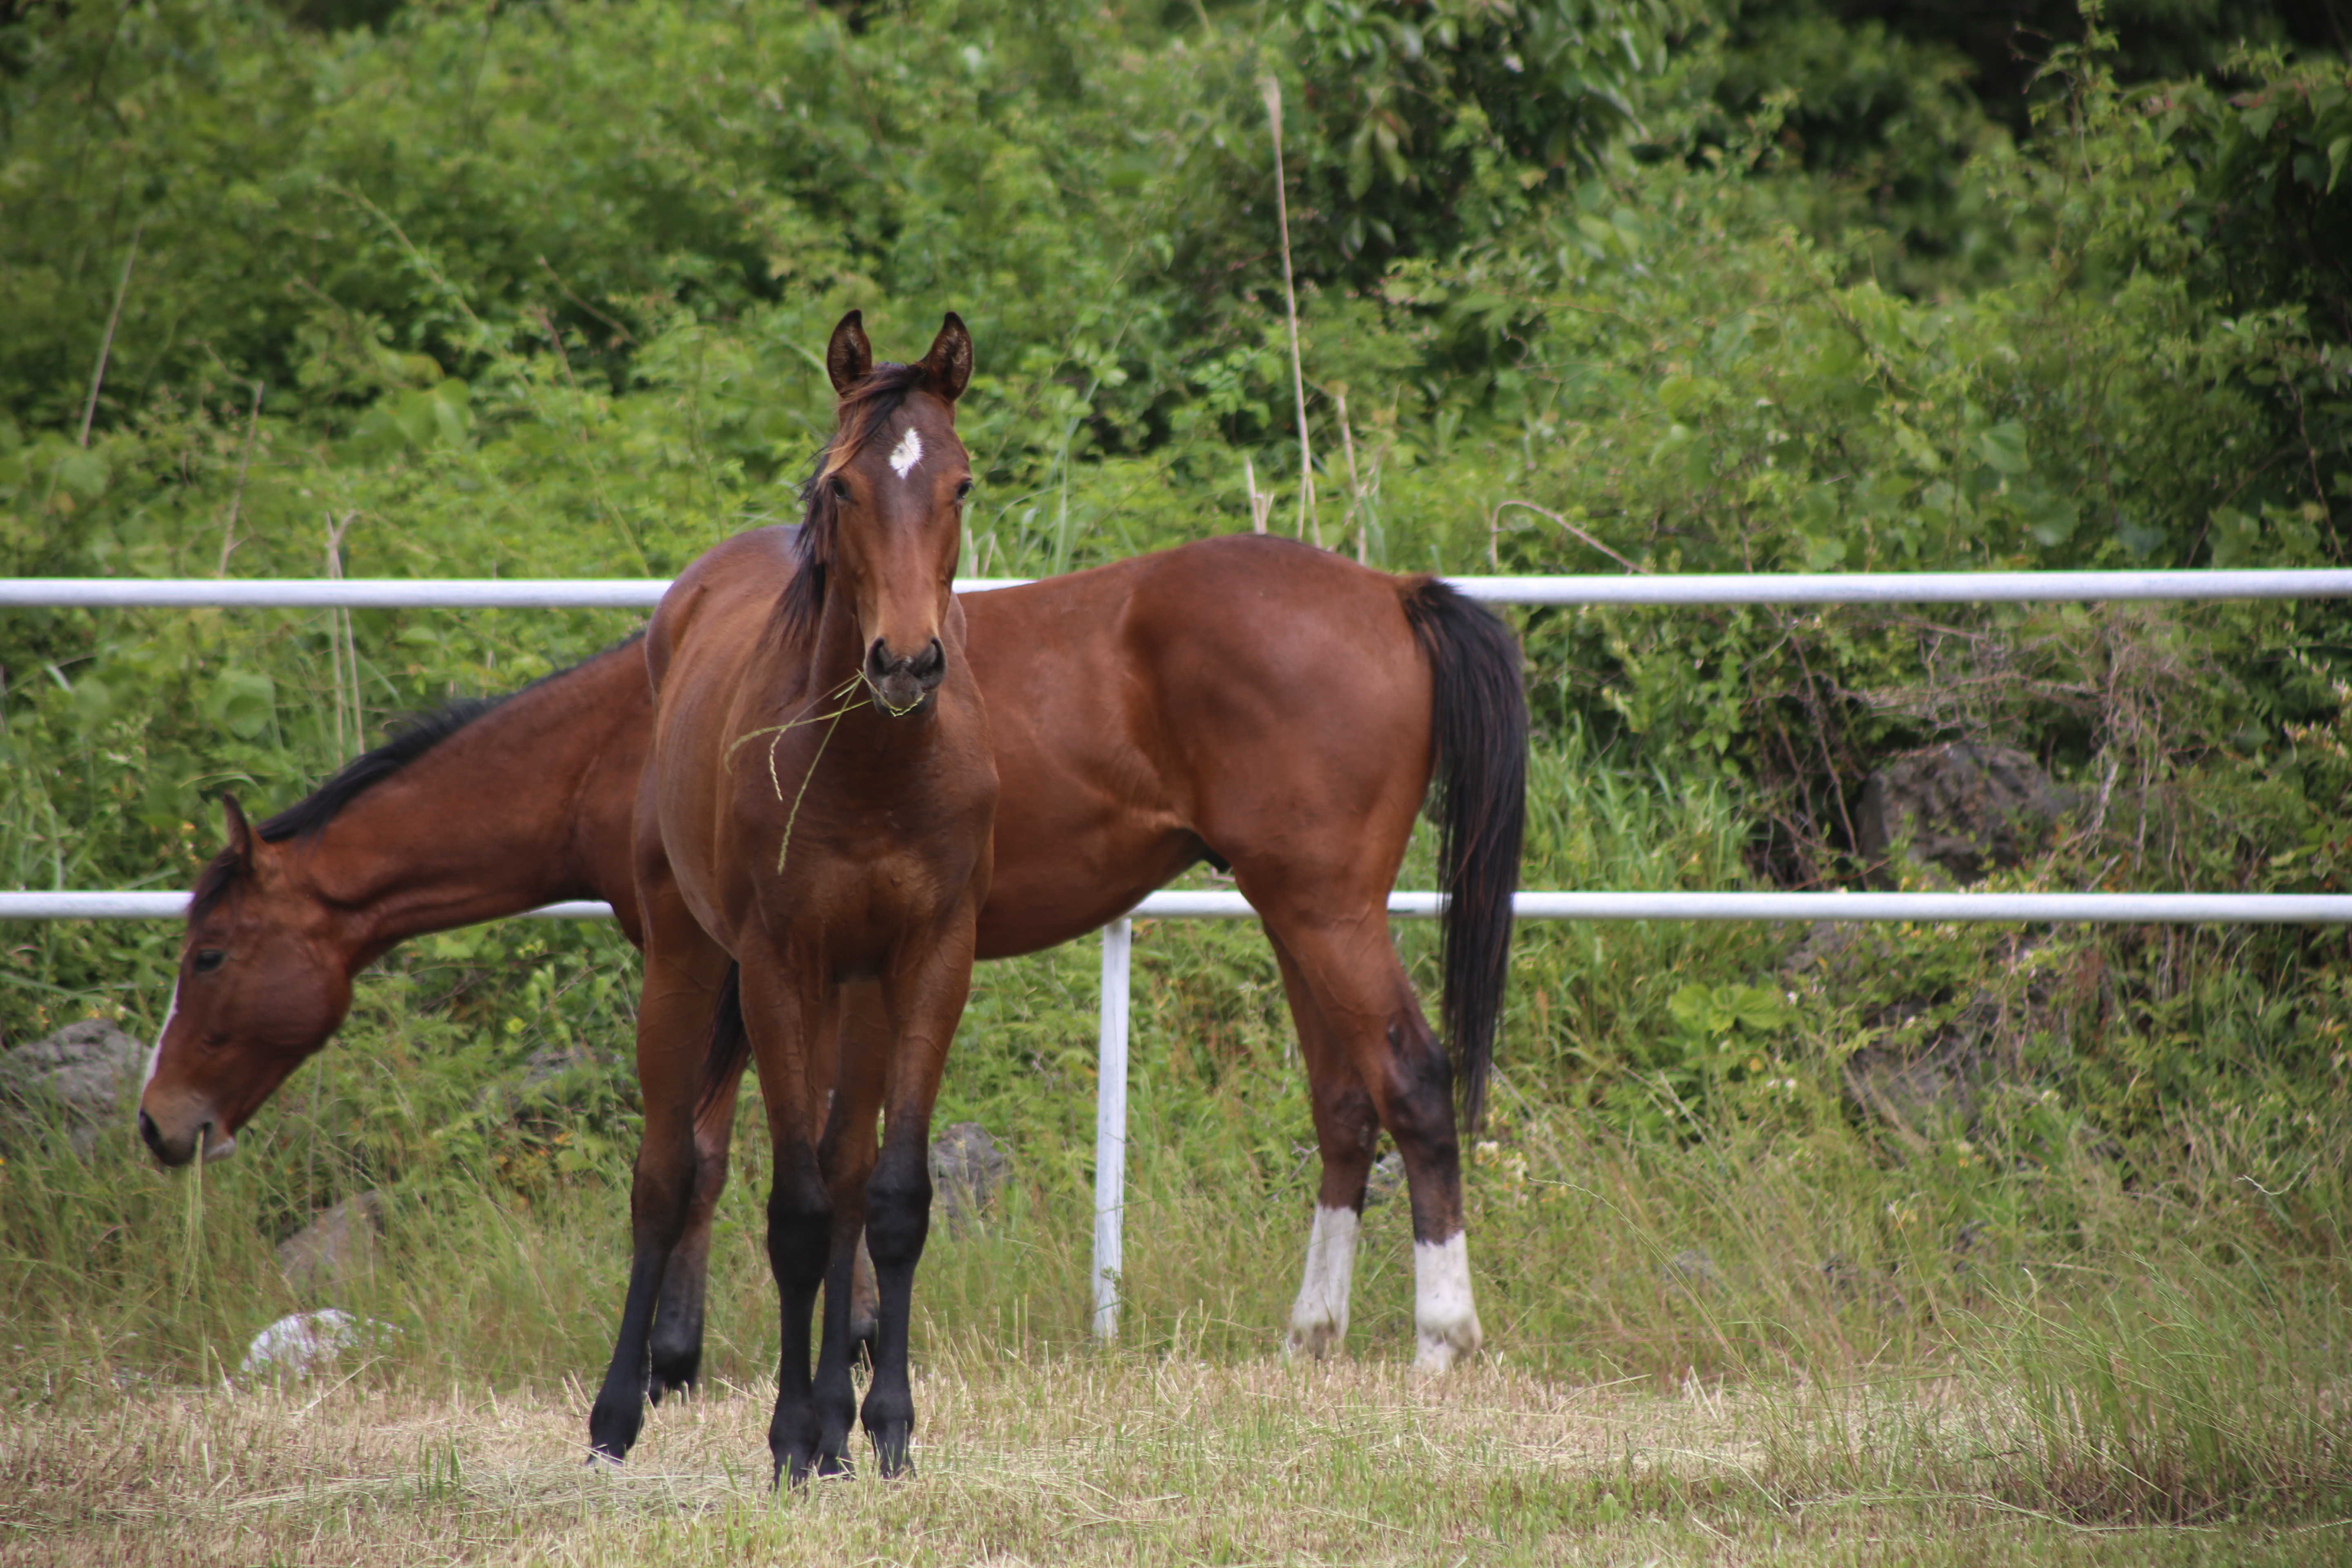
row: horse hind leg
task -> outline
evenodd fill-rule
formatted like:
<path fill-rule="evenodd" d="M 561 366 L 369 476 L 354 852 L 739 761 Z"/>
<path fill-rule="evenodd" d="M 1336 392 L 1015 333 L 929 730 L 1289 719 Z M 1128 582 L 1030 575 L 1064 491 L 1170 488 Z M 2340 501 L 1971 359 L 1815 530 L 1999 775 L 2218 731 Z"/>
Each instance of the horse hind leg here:
<path fill-rule="evenodd" d="M 1277 941 L 1273 943 L 1307 1068 L 1322 1171 L 1299 1291 L 1291 1311 L 1284 1345 L 1286 1353 L 1321 1360 L 1339 1347 L 1348 1329 L 1354 1266 L 1371 1154 L 1380 1129 L 1371 1100 L 1296 964 Z"/>
<path fill-rule="evenodd" d="M 1475 1352 L 1483 1341 L 1469 1273 L 1451 1063 L 1424 1017 L 1395 953 L 1383 918 L 1357 921 L 1293 918 L 1269 917 L 1269 931 L 1292 963 L 1402 1158 L 1409 1186 L 1414 1237 L 1416 1368 L 1426 1373 L 1445 1371 Z"/>
<path fill-rule="evenodd" d="M 879 1289 L 869 1246 L 862 1232 L 857 1240 L 849 1294 L 850 1306 L 849 1334 L 852 1361 L 860 1361 L 870 1369 L 874 1364 L 878 1341 Z"/>

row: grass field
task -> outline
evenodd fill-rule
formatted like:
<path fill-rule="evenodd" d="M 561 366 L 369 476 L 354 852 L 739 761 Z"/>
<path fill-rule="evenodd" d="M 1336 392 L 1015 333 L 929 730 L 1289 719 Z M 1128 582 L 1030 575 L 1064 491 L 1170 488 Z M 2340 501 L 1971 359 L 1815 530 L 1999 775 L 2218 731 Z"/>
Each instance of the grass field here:
<path fill-rule="evenodd" d="M 1934 1479 L 1936 1434 L 1964 1442 L 1983 1413 L 1931 1384 L 1876 1411 L 1895 1447 L 1857 1468 L 1824 1394 L 1688 1386 L 1678 1395 L 1534 1377 L 1491 1365 L 1433 1384 L 1389 1365 L 1299 1366 L 1265 1358 L 1224 1364 L 1160 1354 L 1013 1360 L 969 1341 L 930 1357 L 917 1387 L 925 1418 L 914 1479 L 884 1483 L 867 1473 L 779 1497 L 768 1491 L 761 1458 L 768 1390 L 730 1384 L 657 1412 L 635 1459 L 618 1473 L 581 1463 L 586 1396 L 576 1387 L 519 1394 L 354 1376 L 319 1389 L 141 1391 L 80 1385 L 20 1408 L 0 1443 L 7 1554 L 13 1562 L 99 1564 L 491 1563 L 2285 1563 L 2343 1561 L 2352 1521 L 2085 1523 Z"/>
<path fill-rule="evenodd" d="M 918 1290 L 919 1476 L 770 1494 L 764 1438 L 776 1345 L 772 1293 L 755 1246 L 761 1154 L 742 1149 L 715 1259 L 709 1389 L 657 1410 L 629 1466 L 615 1474 L 583 1465 L 586 1410 L 618 1286 L 619 1195 L 601 1182 L 395 1208 L 380 1263 L 341 1299 L 397 1330 L 381 1352 L 284 1387 L 224 1374 L 256 1326 L 302 1302 L 273 1274 L 263 1218 L 278 1180 L 268 1139 L 194 1184 L 142 1168 L 110 1132 L 89 1163 L 48 1148 L 5 1165 L 16 1363 L 0 1448 L 0 1555 L 14 1563 L 2333 1563 L 2352 1552 L 2346 1281 L 2325 1196 L 2303 1218 L 2321 1232 L 2289 1252 L 2260 1202 L 2192 1194 L 2191 1174 L 2136 1193 L 2089 1157 L 2052 1170 L 2040 1202 L 2071 1216 L 2063 1235 L 2012 1223 L 1956 1251 L 1948 1217 L 1995 1191 L 1926 1165 L 1870 1162 L 1849 1133 L 1741 1135 L 1685 1151 L 1636 1145 L 1585 1119 L 1526 1117 L 1472 1173 L 1474 1239 L 1489 1352 L 1467 1372 L 1430 1383 L 1412 1376 L 1404 1205 L 1371 1208 L 1349 1346 L 1332 1364 L 1292 1365 L 1274 1349 L 1301 1240 L 1301 1194 L 1159 1160 L 1139 1170 L 1122 1348 L 1105 1352 L 1087 1338 L 1083 1214 L 1049 1178 L 1025 1182 L 982 1232 L 937 1237 Z M 55 1216 L 46 1267 L 28 1255 L 33 1211 Z"/>
<path fill-rule="evenodd" d="M 118 1123 L 80 1153 L 61 1127 L 0 1126 L 1 1558 L 10 1563 L 1257 1562 L 2332 1563 L 2352 1556 L 2352 1157 L 2345 1058 L 2287 1053 L 2301 1033 L 2337 1039 L 2341 1011 L 2287 1008 L 2262 980 L 2260 933 L 2104 947 L 1951 929 L 1885 928 L 1836 992 L 1780 968 L 1796 934 L 1765 927 L 1548 926 L 1520 932 L 1497 1092 L 1465 1166 L 1474 1272 L 1488 1349 L 1465 1373 L 1412 1382 L 1409 1214 L 1392 1190 L 1367 1209 L 1349 1342 L 1335 1363 L 1294 1367 L 1278 1354 L 1317 1180 L 1310 1119 L 1271 960 L 1254 928 L 1160 921 L 1139 927 L 1123 1334 L 1108 1353 L 1088 1333 L 1096 955 L 1088 943 L 982 969 L 940 1112 L 981 1121 L 1013 1150 L 1013 1179 L 983 1226 L 936 1232 L 917 1285 L 918 1477 L 769 1493 L 764 1434 L 778 1348 L 774 1291 L 762 1256 L 765 1141 L 742 1137 L 715 1229 L 705 1394 L 659 1410 L 625 1470 L 584 1468 L 585 1413 L 619 1301 L 635 1100 L 624 1055 L 634 961 L 611 931 L 458 932 L 422 941 L 362 980 L 352 1022 L 241 1134 L 234 1160 L 167 1174 Z M 1732 886 L 1740 842 L 1721 798 L 1539 752 L 1530 881 L 1546 886 Z M 1969 1119 L 1892 1126 L 1860 1116 L 1841 1090 L 1840 1064 L 1884 1031 L 1887 998 L 1987 996 L 2037 1019 L 2032 1056 Z M 282 1389 L 226 1375 L 264 1324 L 326 1300 L 394 1330 L 371 1356 Z M 328 1292 L 305 1295 L 280 1272 L 272 1247 L 331 1203 L 380 1191 L 385 1227 L 372 1267 Z M 2147 1016 L 2069 1006 L 2158 960 L 2168 967 Z M 1402 925 L 1399 943 L 1425 983 L 1433 931 Z M 2315 946 L 2304 961 L 2315 988 L 2340 961 Z"/>

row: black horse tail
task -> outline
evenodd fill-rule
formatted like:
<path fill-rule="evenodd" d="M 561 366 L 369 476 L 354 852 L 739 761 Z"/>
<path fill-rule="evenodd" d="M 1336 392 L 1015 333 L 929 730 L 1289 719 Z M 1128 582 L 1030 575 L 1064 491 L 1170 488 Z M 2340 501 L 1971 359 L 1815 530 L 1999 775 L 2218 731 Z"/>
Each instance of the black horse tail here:
<path fill-rule="evenodd" d="M 1510 630 L 1492 614 L 1434 578 L 1408 591 L 1402 606 L 1433 673 L 1433 732 L 1435 752 L 1429 812 L 1439 830 L 1439 887 L 1448 897 L 1442 928 L 1443 1021 L 1453 1049 L 1465 1131 L 1475 1130 L 1482 1117 L 1508 967 L 1509 945 L 1524 835 L 1528 720 L 1517 645 Z"/>
<path fill-rule="evenodd" d="M 711 1020 L 695 1116 L 699 1121 L 738 1082 L 750 1049 L 741 1005 L 739 964 L 730 963 L 720 987 Z"/>

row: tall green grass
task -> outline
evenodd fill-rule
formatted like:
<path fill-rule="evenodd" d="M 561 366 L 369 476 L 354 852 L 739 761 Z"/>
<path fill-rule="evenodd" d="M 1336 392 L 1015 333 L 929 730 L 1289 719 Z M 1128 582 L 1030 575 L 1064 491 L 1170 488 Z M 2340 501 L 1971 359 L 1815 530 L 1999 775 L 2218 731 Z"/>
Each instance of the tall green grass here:
<path fill-rule="evenodd" d="M 1992 1099 L 1974 1124 L 1887 1130 L 1844 1099 L 1839 1065 L 1868 1028 L 1873 995 L 1804 991 L 1774 970 L 1795 934 L 1766 926 L 1530 926 L 1519 936 L 1492 1117 L 1467 1151 L 1472 1254 L 1490 1352 L 1508 1366 L 1584 1384 L 1626 1384 L 1743 1401 L 1768 1430 L 1766 1485 L 1964 1494 L 2084 1519 L 2200 1520 L 2246 1510 L 2298 1516 L 2349 1503 L 2346 1121 L 2318 1106 L 2267 1121 L 2240 1107 L 2169 1107 L 2155 1131 L 2122 1146 L 2031 1079 Z M 23 1390 L 88 1379 L 212 1380 L 231 1372 L 258 1327 L 306 1305 L 277 1269 L 272 1245 L 331 1201 L 373 1187 L 391 1199 L 379 1263 L 332 1299 L 399 1330 L 377 1376 L 544 1386 L 601 1370 L 621 1289 L 633 1102 L 626 1089 L 627 950 L 612 932 L 561 931 L 509 948 L 454 932 L 366 980 L 345 1036 L 295 1077 L 223 1163 L 160 1173 L 118 1124 L 82 1159 L 61 1130 L 11 1124 L 0 1173 L 0 1298 Z M 1252 926 L 1158 921 L 1139 927 L 1121 1354 L 1234 1359 L 1275 1353 L 1297 1278 L 1318 1172 L 1307 1101 L 1271 959 Z M 940 1224 L 919 1283 L 919 1354 L 1045 1361 L 1098 1353 L 1088 1332 L 1097 953 L 1087 943 L 981 970 L 939 1116 L 980 1121 L 1012 1147 L 1014 1176 L 996 1212 L 961 1235 Z M 1640 773 L 1574 743 L 1536 753 L 1530 885 L 1735 887 L 1745 837 L 1726 790 Z M 713 1252 L 709 1370 L 733 1381 L 768 1374 L 777 1355 L 775 1297 L 761 1248 L 768 1154 L 756 1132 L 739 1140 Z M 1400 1193 L 1368 1209 L 1348 1356 L 1402 1363 L 1412 1341 L 1410 1215 Z M 1885 967 L 1999 981 L 1997 943 L 1963 933 L 1891 931 Z M 1754 1073 L 1694 1030 L 1686 993 L 1769 986 L 1784 999 L 1766 1026 L 1730 1026 Z M 2217 968 L 2202 994 L 2214 1039 L 2259 1003 Z M 1433 929 L 1398 927 L 1416 978 L 1433 985 Z M 575 1064 L 529 1088 L 524 1065 L 554 1048 Z M 1402 880 L 1428 885 L 1422 846 Z"/>

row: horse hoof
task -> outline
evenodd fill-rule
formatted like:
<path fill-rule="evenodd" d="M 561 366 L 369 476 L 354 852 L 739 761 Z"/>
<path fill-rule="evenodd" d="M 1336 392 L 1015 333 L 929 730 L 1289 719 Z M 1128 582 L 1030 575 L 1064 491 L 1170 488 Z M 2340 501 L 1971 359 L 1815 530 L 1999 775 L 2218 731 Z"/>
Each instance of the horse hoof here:
<path fill-rule="evenodd" d="M 911 1454 L 911 1421 L 891 1421 L 871 1429 L 869 1435 L 877 1453 L 878 1468 L 883 1477 L 893 1479 L 910 1476 L 915 1472 Z"/>
<path fill-rule="evenodd" d="M 592 1452 L 617 1466 L 634 1446 L 642 1430 L 642 1410 L 628 1412 L 600 1402 L 592 1410 L 589 1434 Z"/>
<path fill-rule="evenodd" d="M 1345 1332 L 1344 1325 L 1327 1319 L 1305 1321 L 1294 1317 L 1284 1341 L 1284 1352 L 1290 1357 L 1319 1361 L 1327 1358 L 1339 1348 Z"/>
<path fill-rule="evenodd" d="M 1413 1365 L 1416 1373 L 1431 1375 L 1444 1373 L 1475 1356 L 1482 1342 L 1482 1333 L 1475 1314 L 1466 1318 L 1439 1324 L 1423 1323 L 1417 1328 L 1417 1353 Z"/>

